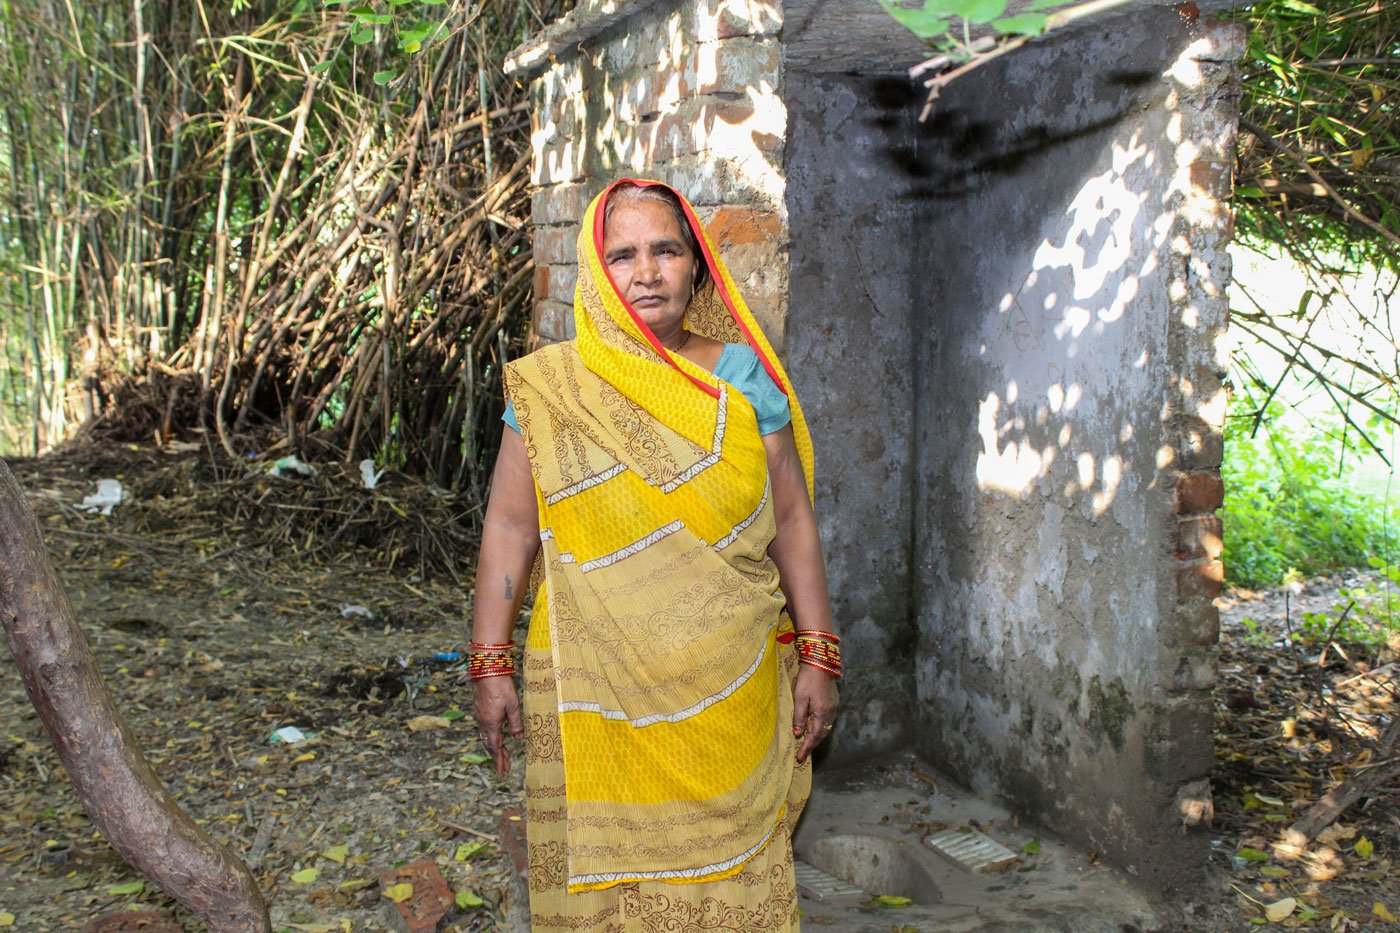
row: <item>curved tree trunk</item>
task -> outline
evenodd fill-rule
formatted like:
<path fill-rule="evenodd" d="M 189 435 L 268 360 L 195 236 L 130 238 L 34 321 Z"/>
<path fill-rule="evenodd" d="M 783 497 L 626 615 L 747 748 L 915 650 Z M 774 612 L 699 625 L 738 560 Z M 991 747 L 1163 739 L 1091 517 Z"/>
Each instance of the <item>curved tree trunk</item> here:
<path fill-rule="evenodd" d="M 141 753 L 119 713 L 54 574 L 34 516 L 8 466 L 0 459 L 0 620 L 27 690 L 91 820 L 118 853 L 145 876 L 202 918 L 215 933 L 266 933 L 271 930 L 266 904 L 246 866 L 212 839 L 177 806 Z"/>

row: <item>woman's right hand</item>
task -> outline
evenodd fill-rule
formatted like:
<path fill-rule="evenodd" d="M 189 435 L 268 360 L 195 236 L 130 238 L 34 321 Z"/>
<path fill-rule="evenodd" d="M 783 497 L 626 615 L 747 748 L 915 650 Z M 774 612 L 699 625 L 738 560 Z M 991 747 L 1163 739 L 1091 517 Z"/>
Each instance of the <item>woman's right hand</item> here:
<path fill-rule="evenodd" d="M 475 716 L 485 749 L 493 758 L 498 775 L 508 774 L 510 767 L 510 757 L 505 745 L 505 734 L 520 737 L 524 732 L 519 695 L 512 676 L 498 676 L 475 681 Z"/>

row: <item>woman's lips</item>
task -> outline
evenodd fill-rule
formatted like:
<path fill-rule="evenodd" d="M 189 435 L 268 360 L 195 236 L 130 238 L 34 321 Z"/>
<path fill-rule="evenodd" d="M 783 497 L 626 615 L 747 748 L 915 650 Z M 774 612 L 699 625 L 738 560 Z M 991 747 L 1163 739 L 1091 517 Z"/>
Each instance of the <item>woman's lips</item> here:
<path fill-rule="evenodd" d="M 664 303 L 664 298 L 657 295 L 644 295 L 634 299 L 631 303 L 635 306 L 640 306 L 651 307 L 659 304 Z"/>

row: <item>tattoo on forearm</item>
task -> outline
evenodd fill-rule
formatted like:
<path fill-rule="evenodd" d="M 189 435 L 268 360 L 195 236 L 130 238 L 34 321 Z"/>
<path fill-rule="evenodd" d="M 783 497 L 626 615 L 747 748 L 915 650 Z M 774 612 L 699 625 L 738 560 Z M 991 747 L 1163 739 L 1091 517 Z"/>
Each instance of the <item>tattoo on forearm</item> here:
<path fill-rule="evenodd" d="M 509 575 L 505 575 L 504 597 L 509 600 L 513 598 L 513 589 L 511 579 Z"/>

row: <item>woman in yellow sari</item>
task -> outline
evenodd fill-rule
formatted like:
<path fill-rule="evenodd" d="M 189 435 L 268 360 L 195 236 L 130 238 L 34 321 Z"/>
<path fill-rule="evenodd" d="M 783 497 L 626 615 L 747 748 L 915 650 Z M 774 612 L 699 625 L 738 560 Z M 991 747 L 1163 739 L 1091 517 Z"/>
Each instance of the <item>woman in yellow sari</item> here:
<path fill-rule="evenodd" d="M 810 752 L 833 729 L 840 661 L 811 499 L 811 445 L 788 377 L 687 202 L 660 183 L 622 180 L 591 203 L 580 231 L 575 340 L 542 349 L 506 367 L 509 409 L 483 530 L 469 661 L 479 728 L 501 774 L 510 768 L 505 735 L 525 735 L 530 904 L 533 930 L 793 930 L 799 924 L 789 836 L 810 788 Z M 523 709 L 515 686 L 512 632 L 528 580 L 539 582 L 524 653 Z"/>

